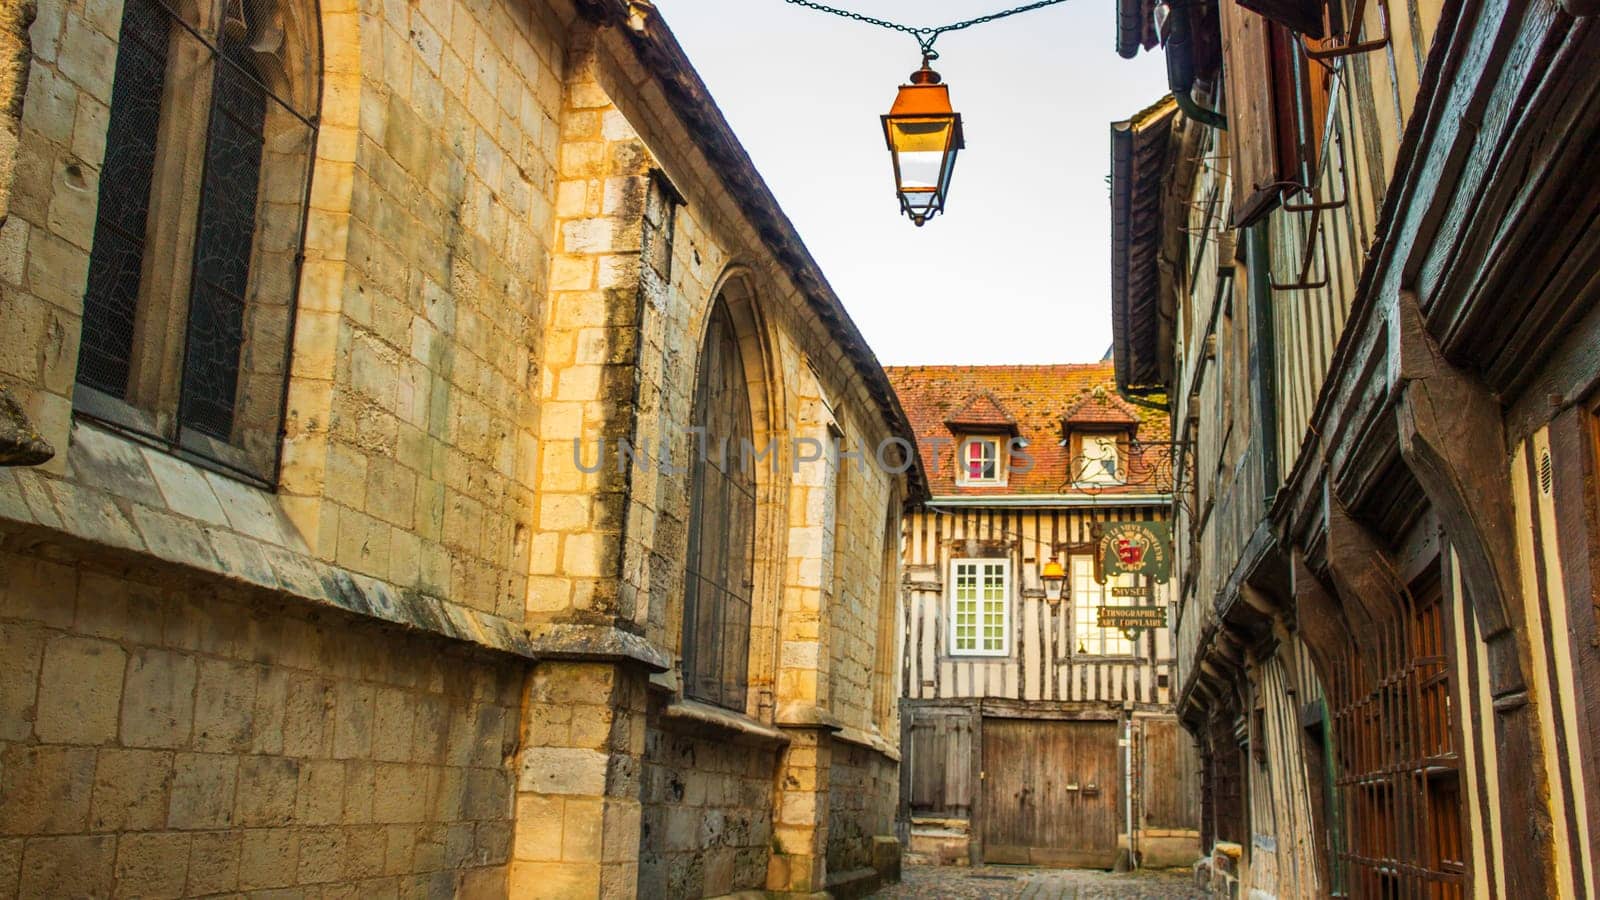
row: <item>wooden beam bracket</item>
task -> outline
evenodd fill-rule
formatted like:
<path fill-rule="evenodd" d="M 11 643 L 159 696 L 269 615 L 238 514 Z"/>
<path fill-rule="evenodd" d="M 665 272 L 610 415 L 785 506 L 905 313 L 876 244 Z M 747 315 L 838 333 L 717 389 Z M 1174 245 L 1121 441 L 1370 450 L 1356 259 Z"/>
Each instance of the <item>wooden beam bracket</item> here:
<path fill-rule="evenodd" d="M 1297 548 L 1292 552 L 1292 579 L 1296 612 L 1297 631 L 1311 658 L 1319 678 L 1326 685 L 1335 666 L 1339 665 L 1352 639 L 1350 625 L 1343 609 L 1334 596 L 1309 567 L 1302 551 Z"/>
<path fill-rule="evenodd" d="M 1485 387 L 1446 360 L 1427 329 L 1415 292 L 1402 290 L 1391 312 L 1389 326 L 1390 379 L 1398 391 L 1397 419 L 1401 456 L 1435 508 L 1459 560 L 1464 580 L 1486 641 L 1522 622 L 1523 600 L 1519 584 L 1514 519 L 1501 405 Z"/>
<path fill-rule="evenodd" d="M 1388 312 L 1390 380 L 1398 392 L 1396 412 L 1402 458 L 1435 508 L 1460 568 L 1467 612 L 1477 617 L 1487 653 L 1487 674 L 1494 712 L 1494 739 L 1498 747 L 1500 800 L 1504 818 L 1524 829 L 1526 850 L 1507 860 L 1507 896 L 1551 896 L 1554 877 L 1553 824 L 1538 712 L 1529 699 L 1527 680 L 1534 651 L 1525 626 L 1525 598 L 1520 587 L 1514 511 L 1501 404 L 1474 378 L 1449 363 L 1428 331 L 1416 293 L 1402 289 Z"/>

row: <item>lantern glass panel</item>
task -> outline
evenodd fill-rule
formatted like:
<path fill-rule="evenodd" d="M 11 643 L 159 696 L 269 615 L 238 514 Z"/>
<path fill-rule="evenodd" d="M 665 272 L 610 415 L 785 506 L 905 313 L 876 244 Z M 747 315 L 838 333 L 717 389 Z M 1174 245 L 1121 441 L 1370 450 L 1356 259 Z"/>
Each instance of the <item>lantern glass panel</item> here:
<path fill-rule="evenodd" d="M 946 166 L 946 156 L 954 123 L 947 118 L 928 120 L 893 120 L 889 123 L 892 143 L 898 156 L 900 169 L 900 183 L 902 190 L 923 189 L 937 189 Z"/>

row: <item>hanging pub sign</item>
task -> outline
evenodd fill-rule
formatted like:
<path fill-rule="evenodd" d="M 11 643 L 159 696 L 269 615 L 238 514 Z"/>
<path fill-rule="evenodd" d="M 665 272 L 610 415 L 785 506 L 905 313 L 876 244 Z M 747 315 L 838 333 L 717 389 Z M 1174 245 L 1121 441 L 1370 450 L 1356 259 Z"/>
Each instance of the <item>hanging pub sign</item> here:
<path fill-rule="evenodd" d="M 1170 528 L 1166 522 L 1127 522 L 1123 523 L 1108 523 L 1101 534 L 1099 547 L 1104 578 L 1108 578 L 1118 575 L 1134 575 L 1147 577 L 1156 582 L 1167 583 L 1171 576 L 1171 549 Z"/>

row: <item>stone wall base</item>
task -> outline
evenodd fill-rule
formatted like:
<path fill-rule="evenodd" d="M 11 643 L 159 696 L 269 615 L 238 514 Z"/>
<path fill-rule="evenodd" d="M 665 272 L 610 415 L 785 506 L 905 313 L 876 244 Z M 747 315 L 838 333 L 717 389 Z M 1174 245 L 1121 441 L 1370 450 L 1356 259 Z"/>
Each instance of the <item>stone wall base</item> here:
<path fill-rule="evenodd" d="M 969 866 L 969 822 L 964 819 L 939 819 L 935 820 L 913 820 L 906 856 L 907 862 L 948 866 Z"/>
<path fill-rule="evenodd" d="M 1138 843 L 1141 867 L 1149 868 L 1175 868 L 1191 866 L 1200 855 L 1198 838 L 1197 834 L 1191 833 L 1187 835 L 1173 836 L 1141 836 Z"/>

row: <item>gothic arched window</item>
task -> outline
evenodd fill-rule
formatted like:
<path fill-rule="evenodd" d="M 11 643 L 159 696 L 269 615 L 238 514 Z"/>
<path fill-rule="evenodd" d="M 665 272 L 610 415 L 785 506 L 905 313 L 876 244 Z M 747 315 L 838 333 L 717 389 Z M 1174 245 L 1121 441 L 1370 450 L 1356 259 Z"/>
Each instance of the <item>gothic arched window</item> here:
<path fill-rule="evenodd" d="M 695 397 L 693 424 L 704 429 L 704 439 L 694 448 L 682 644 L 685 695 L 741 712 L 745 708 L 752 600 L 756 489 L 754 464 L 747 464 L 745 449 L 753 440 L 751 402 L 738 340 L 726 305 L 719 299 L 712 309 L 702 349 Z"/>
<path fill-rule="evenodd" d="M 126 0 L 123 10 L 87 286 L 75 401 L 79 411 L 124 429 L 139 432 L 240 475 L 270 483 L 275 473 L 294 302 L 320 92 L 319 20 L 313 0 Z"/>

